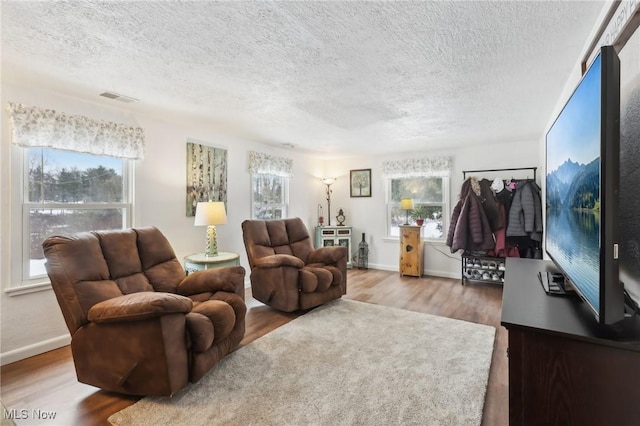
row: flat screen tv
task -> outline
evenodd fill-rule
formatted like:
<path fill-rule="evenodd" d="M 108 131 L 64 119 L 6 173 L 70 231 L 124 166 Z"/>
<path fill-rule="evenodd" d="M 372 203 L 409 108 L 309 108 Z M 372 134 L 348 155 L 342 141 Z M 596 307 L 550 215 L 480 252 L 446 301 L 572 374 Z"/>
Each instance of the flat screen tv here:
<path fill-rule="evenodd" d="M 545 244 L 546 252 L 576 291 L 591 309 L 600 324 L 614 324 L 624 318 L 624 289 L 619 279 L 618 250 L 618 225 L 620 118 L 620 63 L 613 46 L 604 46 L 584 75 L 546 135 L 546 221 Z"/>

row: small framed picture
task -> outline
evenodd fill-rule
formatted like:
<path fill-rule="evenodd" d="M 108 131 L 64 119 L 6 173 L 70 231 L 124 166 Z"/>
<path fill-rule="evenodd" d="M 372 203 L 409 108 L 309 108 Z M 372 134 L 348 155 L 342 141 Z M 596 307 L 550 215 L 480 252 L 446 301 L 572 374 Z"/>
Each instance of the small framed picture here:
<path fill-rule="evenodd" d="M 359 169 L 355 170 L 350 170 L 350 197 L 371 197 L 371 169 Z"/>

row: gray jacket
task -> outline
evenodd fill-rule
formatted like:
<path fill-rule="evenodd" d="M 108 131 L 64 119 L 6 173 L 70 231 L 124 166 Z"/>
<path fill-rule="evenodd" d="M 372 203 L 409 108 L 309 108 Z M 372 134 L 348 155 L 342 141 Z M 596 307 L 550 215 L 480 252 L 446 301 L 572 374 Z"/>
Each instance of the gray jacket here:
<path fill-rule="evenodd" d="M 543 228 L 542 213 L 540 193 L 540 189 L 535 182 L 527 180 L 519 182 L 516 186 L 515 192 L 508 216 L 508 224 L 506 232 L 506 237 L 512 237 L 527 236 L 536 241 L 541 241 Z"/>

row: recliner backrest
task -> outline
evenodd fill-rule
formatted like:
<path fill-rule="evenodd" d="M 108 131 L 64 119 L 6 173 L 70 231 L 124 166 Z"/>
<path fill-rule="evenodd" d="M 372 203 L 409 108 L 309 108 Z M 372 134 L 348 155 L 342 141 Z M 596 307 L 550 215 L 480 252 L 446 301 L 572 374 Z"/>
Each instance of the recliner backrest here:
<path fill-rule="evenodd" d="M 251 269 L 254 265 L 254 261 L 263 257 L 276 254 L 285 254 L 292 255 L 300 259 L 306 264 L 309 255 L 314 248 L 308 231 L 301 218 L 289 218 L 291 219 L 273 220 L 246 220 L 242 223 L 243 237 Z"/>
<path fill-rule="evenodd" d="M 43 242 L 43 248 L 47 261 L 46 266 L 49 277 L 69 329 L 72 333 L 87 322 L 87 315 L 92 306 L 102 301 L 125 294 L 144 291 L 158 291 L 175 293 L 177 285 L 184 279 L 185 273 L 166 237 L 155 226 L 125 230 L 84 232 L 69 236 L 53 236 Z"/>
<path fill-rule="evenodd" d="M 123 295 L 142 291 L 155 291 L 143 271 L 137 242 L 138 238 L 137 234 L 133 229 L 128 230 L 106 231 L 97 231 L 92 233 L 97 236 L 100 243 L 101 249 L 109 271 L 110 280 L 114 280 Z"/>
<path fill-rule="evenodd" d="M 121 290 L 125 294 L 142 291 L 158 291 L 175 293 L 177 285 L 186 275 L 166 237 L 156 227 L 144 227 L 125 230 L 107 231 L 98 231 L 92 232 L 100 239 L 100 244 L 110 272 L 111 279 L 115 280 Z"/>

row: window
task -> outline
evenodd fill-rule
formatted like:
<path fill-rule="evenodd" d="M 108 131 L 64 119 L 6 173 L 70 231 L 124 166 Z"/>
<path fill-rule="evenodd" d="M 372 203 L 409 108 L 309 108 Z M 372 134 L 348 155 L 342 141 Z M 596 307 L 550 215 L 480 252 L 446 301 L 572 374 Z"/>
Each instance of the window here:
<path fill-rule="evenodd" d="M 414 209 L 423 206 L 425 212 L 422 232 L 423 238 L 435 240 L 444 240 L 446 233 L 449 201 L 448 192 L 449 177 L 417 177 L 391 178 L 387 179 L 388 191 L 387 197 L 388 227 L 387 232 L 389 237 L 399 237 L 399 225 L 405 224 L 407 219 L 407 211 L 400 209 L 400 199 L 405 198 L 412 198 L 414 203 Z M 410 223 L 415 225 L 415 218 L 410 210 L 408 214 Z"/>
<path fill-rule="evenodd" d="M 29 285 L 46 276 L 44 255 L 42 249 L 42 242 L 48 237 L 54 234 L 70 234 L 83 231 L 121 229 L 129 227 L 132 204 L 128 184 L 128 174 L 129 160 L 47 148 L 24 148 L 22 152 L 24 156 L 22 207 L 22 276 L 20 282 Z"/>
<path fill-rule="evenodd" d="M 288 211 L 289 193 L 288 189 L 289 179 L 293 177 L 292 169 L 293 167 L 293 160 L 288 158 L 276 156 L 258 152 L 249 151 L 248 170 L 251 176 L 251 215 L 252 219 L 280 219 L 288 217 Z"/>
<path fill-rule="evenodd" d="M 280 219 L 288 217 L 288 202 L 289 198 L 288 187 L 288 178 L 271 174 L 251 173 L 252 189 L 252 193 L 251 210 L 253 219 Z"/>
<path fill-rule="evenodd" d="M 13 250 L 10 287 L 20 287 L 14 294 L 29 292 L 47 281 L 41 244 L 51 234 L 66 234 L 97 229 L 121 229 L 131 225 L 132 198 L 128 177 L 133 166 L 132 160 L 144 158 L 145 140 L 143 128 L 76 115 L 70 115 L 54 110 L 8 102 L 11 128 L 12 157 L 11 226 L 11 245 Z"/>

